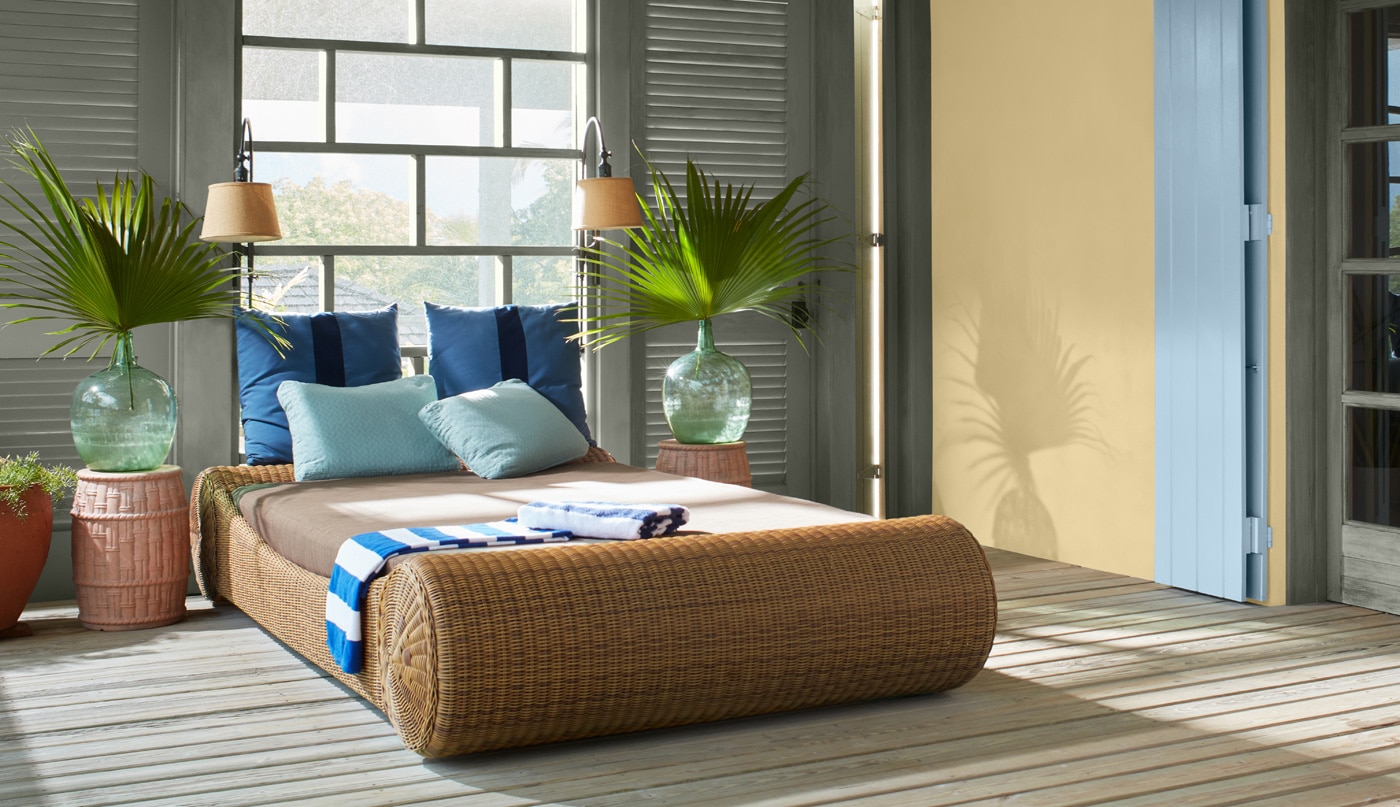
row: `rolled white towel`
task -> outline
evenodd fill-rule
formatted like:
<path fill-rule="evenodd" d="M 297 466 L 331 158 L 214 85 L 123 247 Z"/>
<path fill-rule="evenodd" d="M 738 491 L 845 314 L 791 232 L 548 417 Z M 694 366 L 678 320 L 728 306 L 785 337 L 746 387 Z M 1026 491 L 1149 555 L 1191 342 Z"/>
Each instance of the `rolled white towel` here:
<path fill-rule="evenodd" d="M 592 501 L 561 501 L 557 502 L 533 502 L 522 506 L 518 512 L 518 521 L 523 526 L 536 529 L 567 530 L 577 537 L 619 540 L 633 540 L 663 536 L 673 533 L 689 520 L 689 510 L 683 506 L 671 504 L 634 504 Z"/>

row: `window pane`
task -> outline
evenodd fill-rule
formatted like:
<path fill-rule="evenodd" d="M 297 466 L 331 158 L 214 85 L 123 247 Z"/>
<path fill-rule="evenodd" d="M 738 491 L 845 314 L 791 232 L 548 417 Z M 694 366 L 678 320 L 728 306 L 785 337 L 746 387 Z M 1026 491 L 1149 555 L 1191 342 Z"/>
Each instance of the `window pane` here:
<path fill-rule="evenodd" d="M 1349 462 L 1347 501 L 1347 518 L 1351 520 L 1400 528 L 1400 411 L 1354 407 L 1347 407 L 1347 418 Z"/>
<path fill-rule="evenodd" d="M 324 58 L 321 51 L 243 48 L 243 115 L 252 121 L 255 140 L 276 140 L 325 142 L 325 113 L 322 99 Z"/>
<path fill-rule="evenodd" d="M 284 239 L 278 244 L 408 245 L 413 240 L 412 211 L 414 164 L 412 157 L 391 155 L 326 155 L 259 152 L 256 156 L 256 173 L 258 180 L 272 183 Z"/>
<path fill-rule="evenodd" d="M 1348 326 L 1349 332 L 1347 389 L 1375 392 L 1400 393 L 1400 275 L 1350 275 L 1348 279 Z"/>
<path fill-rule="evenodd" d="M 520 147 L 574 148 L 574 121 L 573 114 L 577 72 L 581 70 L 579 66 L 569 63 L 517 60 L 512 62 L 512 123 L 513 145 Z"/>
<path fill-rule="evenodd" d="M 372 310 L 396 301 L 400 304 L 398 318 L 401 344 L 427 345 L 427 333 L 423 302 L 465 306 L 490 305 L 495 301 L 488 295 L 485 303 L 480 303 L 480 266 L 483 260 L 493 262 L 497 259 L 472 256 L 341 256 L 336 258 L 336 310 Z"/>
<path fill-rule="evenodd" d="M 318 256 L 305 257 L 295 256 L 260 256 L 255 253 L 255 277 L 253 281 L 254 307 L 262 310 L 292 313 L 314 313 L 322 310 L 320 299 L 320 290 L 322 258 Z"/>
<path fill-rule="evenodd" d="M 1395 205 L 1400 189 L 1400 142 L 1351 143 L 1346 150 L 1347 194 L 1347 258 L 1387 258 L 1400 257 L 1400 212 Z"/>
<path fill-rule="evenodd" d="M 411 22 L 413 18 L 413 0 L 243 0 L 243 33 L 250 35 L 411 43 Z"/>
<path fill-rule="evenodd" d="M 513 302 L 522 305 L 534 305 L 567 302 L 577 299 L 574 259 L 570 256 L 518 256 L 513 258 Z"/>
<path fill-rule="evenodd" d="M 1400 5 L 1348 13 L 1347 29 L 1348 43 L 1348 126 L 1382 125 L 1400 123 Z"/>
<path fill-rule="evenodd" d="M 425 0 L 425 18 L 427 42 L 433 44 L 583 52 L 583 39 L 577 30 L 584 0 L 514 0 L 506 9 L 496 0 Z"/>
<path fill-rule="evenodd" d="M 498 59 L 341 52 L 337 58 L 336 119 L 337 140 L 343 142 L 429 144 L 433 145 L 500 146 Z"/>
<path fill-rule="evenodd" d="M 567 246 L 572 244 L 572 192 L 576 163 L 572 160 L 430 157 L 426 161 L 427 242 L 431 245 L 510 245 Z"/>

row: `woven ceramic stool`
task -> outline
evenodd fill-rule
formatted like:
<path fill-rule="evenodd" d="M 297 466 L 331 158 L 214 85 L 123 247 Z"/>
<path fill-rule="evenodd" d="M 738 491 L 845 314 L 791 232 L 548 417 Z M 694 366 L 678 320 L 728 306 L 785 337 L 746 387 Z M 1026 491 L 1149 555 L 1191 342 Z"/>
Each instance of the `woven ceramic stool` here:
<path fill-rule="evenodd" d="M 152 471 L 133 473 L 108 473 L 84 469 L 77 472 L 79 480 L 72 509 L 73 568 L 81 623 L 89 629 L 109 631 L 133 630 L 171 624 L 184 618 L 188 573 L 188 505 L 179 467 L 166 465 Z"/>
<path fill-rule="evenodd" d="M 655 469 L 667 473 L 750 487 L 752 486 L 752 478 L 744 441 L 718 444 L 683 444 L 674 439 L 666 439 L 659 442 Z"/>

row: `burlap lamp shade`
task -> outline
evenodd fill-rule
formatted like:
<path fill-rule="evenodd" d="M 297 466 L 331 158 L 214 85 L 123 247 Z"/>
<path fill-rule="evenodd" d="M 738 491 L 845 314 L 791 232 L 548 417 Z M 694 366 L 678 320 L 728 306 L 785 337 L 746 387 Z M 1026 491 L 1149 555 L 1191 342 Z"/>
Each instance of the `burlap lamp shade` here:
<path fill-rule="evenodd" d="M 598 177 L 579 180 L 576 185 L 573 230 L 604 230 L 640 227 L 643 223 L 642 215 L 632 180 L 626 177 Z"/>
<path fill-rule="evenodd" d="M 235 181 L 215 184 L 209 186 L 204 222 L 200 236 L 201 240 L 215 242 L 249 243 L 276 240 L 282 237 L 270 183 Z"/>

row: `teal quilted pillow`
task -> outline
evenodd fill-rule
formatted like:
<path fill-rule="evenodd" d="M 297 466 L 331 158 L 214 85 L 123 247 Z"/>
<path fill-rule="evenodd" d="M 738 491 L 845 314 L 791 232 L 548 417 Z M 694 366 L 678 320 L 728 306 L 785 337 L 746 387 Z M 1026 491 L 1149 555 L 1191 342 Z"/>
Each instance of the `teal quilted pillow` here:
<path fill-rule="evenodd" d="M 460 467 L 456 458 L 424 426 L 417 415 L 420 409 L 437 398 L 434 378 L 420 375 L 355 387 L 336 387 L 290 380 L 280 383 L 276 395 L 286 413 L 290 430 L 295 480 L 300 481 L 350 477 L 450 471 Z"/>
<path fill-rule="evenodd" d="M 419 412 L 419 417 L 436 438 L 479 476 L 490 479 L 523 476 L 580 458 L 589 450 L 588 442 L 565 414 L 555 404 L 522 381 L 511 378 L 486 389 L 467 392 L 430 403 Z"/>

